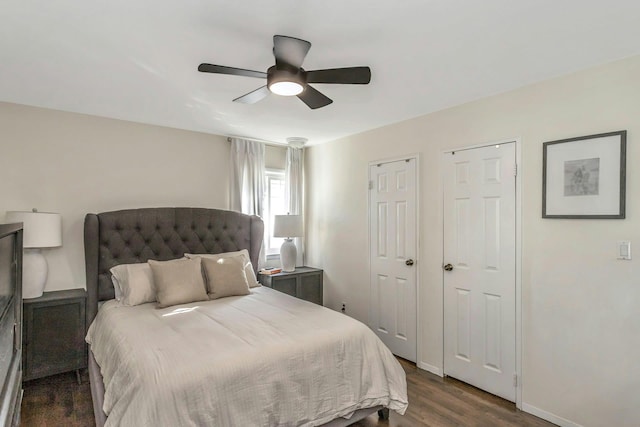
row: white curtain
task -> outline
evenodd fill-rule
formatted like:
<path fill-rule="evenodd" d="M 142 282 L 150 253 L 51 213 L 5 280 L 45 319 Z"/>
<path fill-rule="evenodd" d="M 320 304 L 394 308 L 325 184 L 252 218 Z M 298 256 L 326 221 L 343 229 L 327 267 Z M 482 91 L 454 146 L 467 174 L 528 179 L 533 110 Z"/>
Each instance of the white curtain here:
<path fill-rule="evenodd" d="M 230 209 L 236 211 L 251 215 L 263 216 L 265 181 L 265 147 L 263 143 L 236 138 L 232 138 L 230 160 L 231 166 L 230 199 Z M 258 268 L 261 268 L 264 264 L 265 259 L 264 252 L 264 243 L 260 255 Z"/>
<path fill-rule="evenodd" d="M 286 204 L 291 215 L 304 215 L 304 148 L 287 147 L 287 151 L 285 173 L 285 190 Z M 304 261 L 304 237 L 298 237 L 293 240 L 298 250 L 296 266 L 302 266 Z"/>

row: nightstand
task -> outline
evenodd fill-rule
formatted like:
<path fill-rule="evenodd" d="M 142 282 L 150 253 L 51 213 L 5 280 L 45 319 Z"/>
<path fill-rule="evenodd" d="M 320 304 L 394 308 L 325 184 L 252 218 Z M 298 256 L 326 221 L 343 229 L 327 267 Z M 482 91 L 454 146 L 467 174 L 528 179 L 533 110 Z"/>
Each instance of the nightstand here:
<path fill-rule="evenodd" d="M 321 305 L 323 304 L 323 270 L 305 266 L 303 267 L 296 267 L 295 271 L 291 272 L 283 272 L 271 275 L 259 274 L 258 278 L 261 284 L 287 294 Z"/>
<path fill-rule="evenodd" d="M 84 289 L 72 289 L 60 291 L 46 292 L 40 297 L 32 299 L 24 299 L 23 305 L 23 380 L 30 380 L 69 371 L 82 369 L 87 367 L 87 348 L 84 338 L 86 327 L 86 293 Z"/>

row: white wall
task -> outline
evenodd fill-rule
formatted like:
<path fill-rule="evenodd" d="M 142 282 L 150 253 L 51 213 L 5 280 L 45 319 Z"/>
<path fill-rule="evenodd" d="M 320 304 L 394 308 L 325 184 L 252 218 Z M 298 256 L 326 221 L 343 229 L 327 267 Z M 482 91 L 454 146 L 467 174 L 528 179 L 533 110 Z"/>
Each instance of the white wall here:
<path fill-rule="evenodd" d="M 224 137 L 83 115 L 4 103 L 0 103 L 0 221 L 7 210 L 30 210 L 35 207 L 42 211 L 60 212 L 63 219 L 63 247 L 43 251 L 49 263 L 49 275 L 46 290 L 68 289 L 85 286 L 83 231 L 84 214 L 130 208 L 172 206 L 189 206 L 228 209 L 228 178 L 229 144 Z"/>
<path fill-rule="evenodd" d="M 634 57 L 350 137 L 309 148 L 307 156 L 308 189 L 307 264 L 325 269 L 325 303 L 336 310 L 344 300 L 351 316 L 368 321 L 367 162 L 413 153 L 421 155 L 420 278 L 420 320 L 422 340 L 418 361 L 442 369 L 442 245 L 441 152 L 448 149 L 520 137 L 522 142 L 523 216 L 522 304 L 523 314 L 523 407 L 568 425 L 601 426 L 637 426 L 640 418 L 640 252 L 636 251 L 634 261 L 616 261 L 616 240 L 629 240 L 640 246 L 640 171 L 637 164 L 640 154 L 636 138 L 640 133 L 640 57 Z M 542 142 L 623 129 L 627 129 L 627 220 L 554 220 L 541 218 Z"/>

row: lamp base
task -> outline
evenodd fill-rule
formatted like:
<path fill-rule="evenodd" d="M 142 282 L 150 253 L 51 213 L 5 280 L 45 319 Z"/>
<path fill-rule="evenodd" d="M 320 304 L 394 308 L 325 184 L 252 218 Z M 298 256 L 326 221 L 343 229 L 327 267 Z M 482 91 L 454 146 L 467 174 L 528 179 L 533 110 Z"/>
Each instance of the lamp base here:
<path fill-rule="evenodd" d="M 280 256 L 282 267 L 282 271 L 287 272 L 291 272 L 295 271 L 296 262 L 297 256 L 297 249 L 291 238 L 286 238 L 280 249 Z"/>
<path fill-rule="evenodd" d="M 42 296 L 47 278 L 48 268 L 47 261 L 39 249 L 24 249 L 23 260 L 23 275 L 22 277 L 23 299 L 30 299 Z"/>

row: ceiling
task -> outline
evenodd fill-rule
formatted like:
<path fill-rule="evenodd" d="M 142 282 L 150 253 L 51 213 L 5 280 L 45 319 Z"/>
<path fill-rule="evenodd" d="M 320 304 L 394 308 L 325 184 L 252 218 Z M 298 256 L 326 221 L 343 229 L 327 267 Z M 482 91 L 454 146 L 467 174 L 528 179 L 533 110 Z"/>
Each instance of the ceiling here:
<path fill-rule="evenodd" d="M 223 135 L 235 135 L 284 143 L 287 137 L 307 137 L 311 144 L 325 142 L 624 57 L 640 54 L 640 2 L 634 0 L 603 1 L 599 0 L 429 0 L 375 1 L 245 0 L 241 1 L 203 0 L 17 1 L 3 1 L 0 19 L 0 101 L 4 101 Z M 201 73 L 195 71 L 201 62 L 264 71 L 273 64 L 272 37 L 275 33 L 309 40 L 313 44 L 303 66 L 306 70 L 366 65 L 372 67 L 371 85 L 313 85 L 335 101 L 325 108 L 310 110 L 297 98 L 272 95 L 254 105 L 232 103 L 233 99 L 265 84 L 261 79 Z"/>

